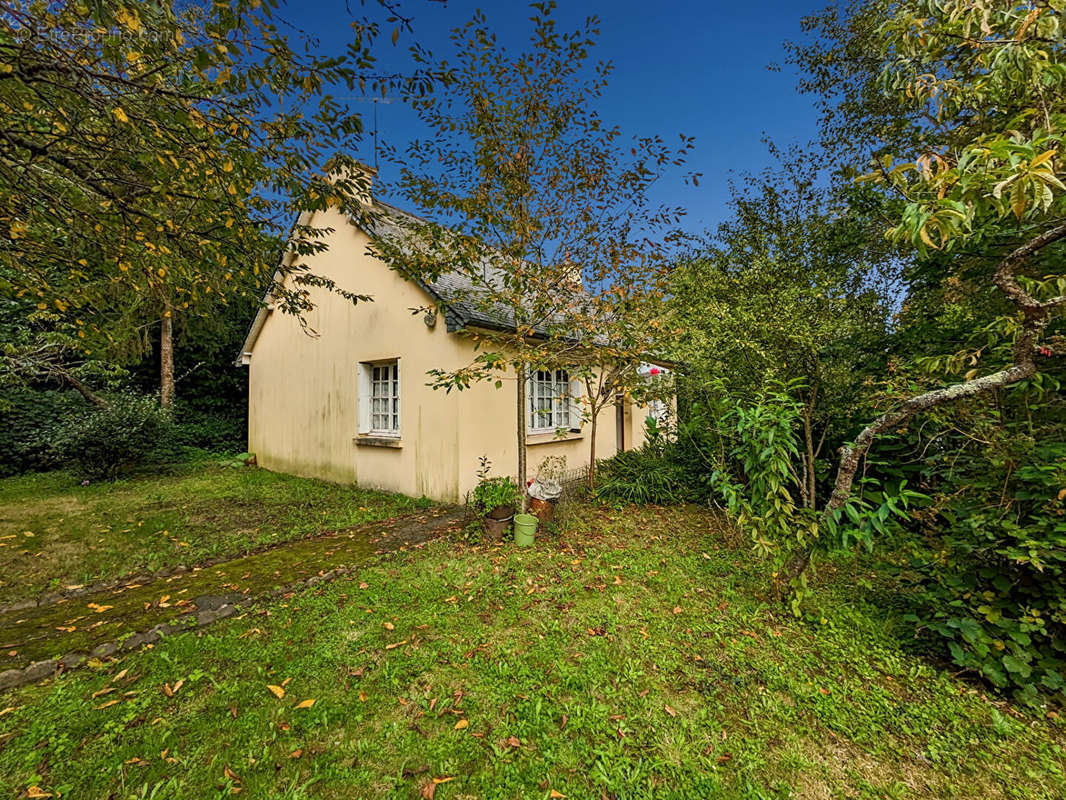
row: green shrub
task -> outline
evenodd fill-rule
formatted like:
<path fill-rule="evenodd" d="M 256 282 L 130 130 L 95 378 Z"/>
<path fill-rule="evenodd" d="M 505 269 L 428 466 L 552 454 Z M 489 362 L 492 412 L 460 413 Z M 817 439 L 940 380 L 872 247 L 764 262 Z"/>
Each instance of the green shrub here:
<path fill-rule="evenodd" d="M 82 418 L 69 418 L 56 428 L 53 443 L 60 464 L 85 479 L 113 479 L 123 472 L 145 463 L 169 434 L 171 427 L 169 415 L 161 409 L 154 398 L 131 396 L 119 396 L 109 400 L 109 407 L 94 409 Z"/>
<path fill-rule="evenodd" d="M 81 396 L 71 390 L 67 392 L 17 387 L 5 387 L 0 412 L 0 477 L 36 471 L 44 471 L 58 468 L 60 464 L 59 456 L 52 444 L 56 426 L 67 420 L 73 422 L 83 419 L 92 409 Z"/>
<path fill-rule="evenodd" d="M 611 503 L 622 504 L 650 504 L 663 505 L 682 502 L 693 499 L 691 490 L 686 484 L 683 468 L 668 457 L 661 448 L 649 445 L 636 450 L 624 451 L 600 463 L 598 467 L 598 482 L 593 496 Z"/>
<path fill-rule="evenodd" d="M 910 616 L 922 631 L 940 638 L 956 665 L 974 672 L 1000 689 L 1013 690 L 1020 701 L 1036 704 L 1044 692 L 1066 700 L 1066 493 L 1066 443 L 1059 441 L 1020 447 L 1017 438 L 1008 453 L 1002 453 L 961 465 L 956 452 L 954 469 L 942 489 L 955 488 L 938 510 L 936 535 L 916 541 L 910 568 L 902 576 L 916 588 L 917 610 Z"/>
<path fill-rule="evenodd" d="M 517 484 L 509 477 L 498 477 L 487 478 L 478 484 L 473 493 L 473 504 L 476 511 L 483 515 L 500 506 L 515 506 L 519 501 L 521 496 Z"/>
<path fill-rule="evenodd" d="M 477 474 L 479 481 L 474 490 L 471 505 L 474 511 L 479 517 L 483 517 L 499 506 L 515 506 L 520 502 L 522 494 L 518 486 L 509 476 L 502 476 L 488 477 L 491 470 L 491 462 L 487 456 L 482 456 L 478 459 L 480 465 Z"/>

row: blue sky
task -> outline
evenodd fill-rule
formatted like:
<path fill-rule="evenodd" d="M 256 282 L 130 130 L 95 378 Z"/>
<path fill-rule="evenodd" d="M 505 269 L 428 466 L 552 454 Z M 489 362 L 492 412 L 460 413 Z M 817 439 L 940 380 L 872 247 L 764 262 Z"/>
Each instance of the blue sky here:
<path fill-rule="evenodd" d="M 613 0 L 560 0 L 556 16 L 562 28 L 576 27 L 589 14 L 600 18 L 601 38 L 593 57 L 614 63 L 615 72 L 600 105 L 601 116 L 633 135 L 660 134 L 667 138 L 683 133 L 696 138 L 696 150 L 688 165 L 703 175 L 698 187 L 685 186 L 679 179 L 660 186 L 658 200 L 683 205 L 690 212 L 685 227 L 694 232 L 711 228 L 727 216 L 728 178 L 739 171 L 756 170 L 770 161 L 761 138 L 765 132 L 780 144 L 805 144 L 817 135 L 813 98 L 796 93 L 796 76 L 784 67 L 783 41 L 800 37 L 800 17 L 823 7 L 828 0 L 752 0 L 748 2 Z M 505 46 L 519 48 L 528 43 L 529 9 L 525 2 L 475 2 L 471 0 L 404 0 L 403 9 L 414 17 L 414 38 L 432 51 L 450 55 L 448 32 L 468 20 L 478 7 L 484 10 Z M 343 0 L 311 0 L 298 4 L 291 0 L 282 15 L 296 19 L 329 50 L 342 47 L 351 21 Z M 410 109 L 398 102 L 378 106 L 379 135 L 398 145 L 422 133 Z M 379 51 L 382 69 L 404 69 L 407 63 L 405 36 L 394 50 L 385 39 Z M 355 14 L 372 8 L 372 2 L 361 8 L 358 0 L 348 0 Z M 368 161 L 373 151 L 368 141 L 361 156 Z M 770 63 L 783 64 L 780 73 L 766 69 Z M 365 106 L 368 125 L 372 109 L 368 102 Z"/>

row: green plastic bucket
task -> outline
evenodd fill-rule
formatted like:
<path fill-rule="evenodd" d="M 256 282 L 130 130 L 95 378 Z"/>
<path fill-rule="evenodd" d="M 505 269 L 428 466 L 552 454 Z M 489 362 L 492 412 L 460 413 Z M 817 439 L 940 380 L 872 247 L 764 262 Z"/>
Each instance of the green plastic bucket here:
<path fill-rule="evenodd" d="M 531 546 L 534 542 L 534 537 L 539 520 L 536 516 L 529 514 L 516 514 L 514 518 L 514 540 L 517 545 L 522 546 Z"/>

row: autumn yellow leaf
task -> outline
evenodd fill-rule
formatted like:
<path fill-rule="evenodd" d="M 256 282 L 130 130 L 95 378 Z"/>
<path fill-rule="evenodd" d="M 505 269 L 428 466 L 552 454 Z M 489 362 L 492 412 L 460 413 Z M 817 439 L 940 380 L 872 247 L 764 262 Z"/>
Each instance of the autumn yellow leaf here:
<path fill-rule="evenodd" d="M 559 799 L 560 798 L 567 798 L 567 795 L 561 793 L 556 790 L 552 789 L 549 794 L 549 798 Z"/>
<path fill-rule="evenodd" d="M 122 123 L 129 123 L 129 119 L 127 115 L 124 110 L 120 107 L 115 107 L 112 111 L 113 114 L 118 121 Z"/>
<path fill-rule="evenodd" d="M 267 685 L 268 690 L 275 695 L 278 699 L 284 698 L 285 694 L 285 690 L 282 686 L 276 685 Z"/>
<path fill-rule="evenodd" d="M 461 719 L 455 724 L 454 729 L 456 730 L 460 730 L 464 729 L 468 727 L 469 723 L 467 719 Z"/>
<path fill-rule="evenodd" d="M 312 698 L 302 701 L 295 706 L 296 709 L 304 709 L 311 708 L 315 703 L 315 699 Z"/>
<path fill-rule="evenodd" d="M 383 627 L 387 630 L 391 631 L 395 629 L 395 627 L 393 623 L 387 621 L 383 623 Z"/>

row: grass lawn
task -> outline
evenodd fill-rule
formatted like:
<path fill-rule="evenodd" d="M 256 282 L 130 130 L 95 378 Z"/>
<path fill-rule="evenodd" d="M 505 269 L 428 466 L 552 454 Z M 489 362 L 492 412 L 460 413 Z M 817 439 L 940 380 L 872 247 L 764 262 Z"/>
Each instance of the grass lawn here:
<path fill-rule="evenodd" d="M 57 472 L 0 480 L 0 602 L 32 597 L 48 589 L 80 584 L 243 553 L 256 547 L 390 517 L 421 504 L 402 496 L 276 474 L 263 470 L 234 467 L 215 461 L 173 467 L 168 474 L 136 477 L 112 483 L 102 482 L 83 487 L 67 473 Z"/>
<path fill-rule="evenodd" d="M 1066 798 L 1066 735 L 1061 720 L 1019 711 L 903 651 L 891 613 L 863 604 L 851 575 L 825 573 L 814 592 L 829 621 L 815 626 L 791 619 L 759 597 L 766 577 L 748 551 L 725 548 L 708 514 L 693 508 L 611 510 L 579 507 L 581 522 L 531 549 L 470 547 L 453 538 L 382 557 L 355 578 L 309 589 L 209 628 L 168 638 L 151 649 L 0 696 L 0 785 L 14 788 L 16 796 L 205 798 L 239 796 L 262 798 L 770 798 Z"/>

